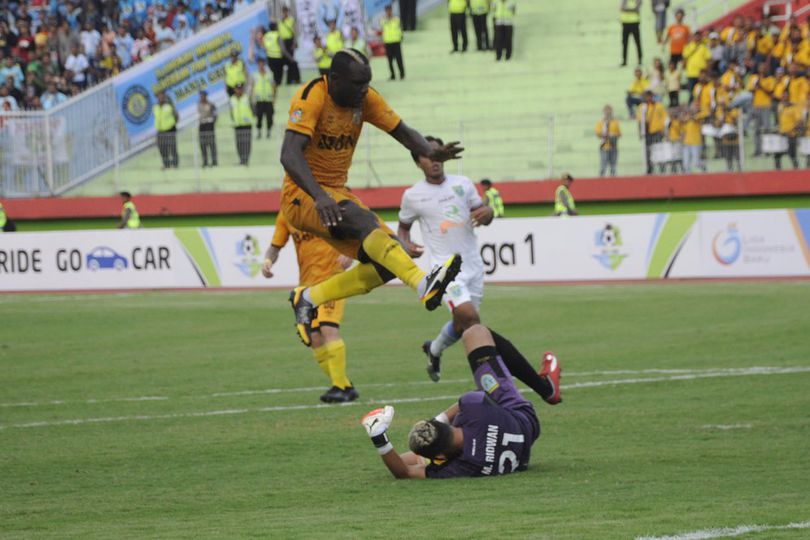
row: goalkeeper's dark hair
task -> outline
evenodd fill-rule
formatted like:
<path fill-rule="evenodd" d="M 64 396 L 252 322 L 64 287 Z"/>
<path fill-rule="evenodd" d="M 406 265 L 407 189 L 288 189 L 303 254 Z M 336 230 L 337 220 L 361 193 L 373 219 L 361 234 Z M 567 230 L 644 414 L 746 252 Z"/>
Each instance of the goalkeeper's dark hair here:
<path fill-rule="evenodd" d="M 346 75 L 352 64 L 358 64 L 368 66 L 369 62 L 368 58 L 359 50 L 352 48 L 346 48 L 339 51 L 333 56 L 330 68 L 330 75 Z"/>
<path fill-rule="evenodd" d="M 425 139 L 428 143 L 433 142 L 437 142 L 441 146 L 445 145 L 444 144 L 443 140 L 437 137 L 434 137 L 430 135 L 426 135 Z M 413 161 L 418 163 L 420 156 L 421 155 L 413 151 L 412 150 L 411 154 Z"/>
<path fill-rule="evenodd" d="M 434 419 L 419 421 L 414 425 L 409 434 L 409 447 L 411 451 L 421 456 L 432 459 L 441 454 L 447 457 L 453 453 L 453 434 L 452 429 L 449 425 Z"/>

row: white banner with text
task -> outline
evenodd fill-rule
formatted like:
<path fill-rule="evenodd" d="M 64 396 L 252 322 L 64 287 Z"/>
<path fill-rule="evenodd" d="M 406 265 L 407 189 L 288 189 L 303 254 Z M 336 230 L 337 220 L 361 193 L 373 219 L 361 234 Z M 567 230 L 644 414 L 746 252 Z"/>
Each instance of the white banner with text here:
<path fill-rule="evenodd" d="M 595 216 L 564 218 L 499 218 L 489 226 L 476 229 L 487 282 L 591 281 L 687 278 L 810 276 L 810 210 L 743 211 Z M 0 291 L 107 290 L 219 287 L 292 287 L 298 283 L 298 269 L 292 242 L 284 249 L 274 269 L 273 279 L 262 277 L 261 265 L 273 235 L 274 227 L 215 227 L 195 228 L 15 233 L 0 233 Z M 426 268 L 430 256 L 427 252 L 418 262 Z M 414 241 L 420 242 L 418 226 L 413 228 Z"/>

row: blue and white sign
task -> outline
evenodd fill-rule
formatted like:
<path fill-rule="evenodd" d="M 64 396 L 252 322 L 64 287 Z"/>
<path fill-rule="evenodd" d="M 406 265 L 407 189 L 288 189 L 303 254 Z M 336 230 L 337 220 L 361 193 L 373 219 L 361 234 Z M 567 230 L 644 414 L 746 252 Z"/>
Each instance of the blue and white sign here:
<path fill-rule="evenodd" d="M 195 118 L 199 91 L 206 90 L 212 102 L 221 103 L 226 102 L 225 79 L 225 66 L 233 49 L 239 50 L 243 61 L 247 61 L 250 40 L 259 27 L 267 28 L 269 20 L 266 4 L 260 3 L 252 6 L 198 34 L 162 52 L 145 62 L 125 72 L 113 80 L 117 102 L 132 145 L 136 144 L 155 135 L 152 107 L 156 102 L 156 94 L 160 91 L 165 91 L 178 110 L 181 124 L 185 124 L 191 118 Z"/>

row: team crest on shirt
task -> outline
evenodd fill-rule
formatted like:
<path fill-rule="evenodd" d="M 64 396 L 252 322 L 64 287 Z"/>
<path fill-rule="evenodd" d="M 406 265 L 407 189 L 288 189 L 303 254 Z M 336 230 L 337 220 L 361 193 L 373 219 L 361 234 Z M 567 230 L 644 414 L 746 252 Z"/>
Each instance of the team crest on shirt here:
<path fill-rule="evenodd" d="M 293 111 L 290 116 L 290 122 L 294 123 L 298 123 L 301 119 L 303 115 L 303 109 L 299 108 Z"/>
<path fill-rule="evenodd" d="M 461 186 L 455 185 L 457 186 L 453 186 L 453 190 L 457 196 L 462 197 L 464 196 L 464 190 L 463 186 Z"/>
<path fill-rule="evenodd" d="M 481 376 L 480 383 L 483 390 L 489 394 L 492 394 L 499 386 L 499 384 L 493 375 L 488 373 Z"/>
<path fill-rule="evenodd" d="M 353 111 L 352 120 L 353 124 L 358 125 L 362 124 L 362 109 L 354 109 Z"/>

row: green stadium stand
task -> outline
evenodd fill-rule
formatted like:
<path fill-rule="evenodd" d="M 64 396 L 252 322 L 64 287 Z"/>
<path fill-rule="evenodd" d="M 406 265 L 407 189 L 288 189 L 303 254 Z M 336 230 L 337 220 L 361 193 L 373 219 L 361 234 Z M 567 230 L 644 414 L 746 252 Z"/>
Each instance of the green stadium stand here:
<path fill-rule="evenodd" d="M 460 172 L 474 179 L 489 177 L 495 180 L 532 180 L 546 178 L 567 171 L 576 176 L 591 177 L 598 174 L 598 142 L 593 131 L 604 104 L 612 104 L 624 134 L 620 142 L 618 174 L 625 176 L 643 174 L 642 148 L 634 121 L 629 120 L 624 102 L 625 90 L 631 81 L 635 50 L 631 44 L 628 67 L 619 69 L 621 52 L 618 0 L 570 0 L 565 2 L 519 1 L 515 35 L 515 53 L 511 62 L 496 62 L 492 52 L 476 52 L 470 21 L 470 50 L 465 54 L 449 54 L 451 47 L 446 9 L 439 8 L 420 19 L 418 32 L 407 33 L 403 46 L 407 80 L 390 82 L 385 58 L 373 58 L 374 85 L 410 126 L 447 140 L 461 140 L 466 148 L 464 159 L 447 166 L 448 172 Z M 180 169 L 161 172 L 158 152 L 154 146 L 69 193 L 73 196 L 108 195 L 124 188 L 140 195 L 205 191 L 259 191 L 280 189 L 283 174 L 278 155 L 290 99 L 296 88 L 280 87 L 272 139 L 254 140 L 250 167 L 239 167 L 226 107 L 221 111 L 217 127 L 220 167 L 202 170 L 195 142 L 196 128 L 186 128 L 179 133 Z M 419 176 L 407 152 L 390 137 L 367 125 L 357 147 L 348 185 L 356 187 L 403 185 L 417 180 Z M 643 3 L 641 25 L 645 67 L 665 52 L 655 41 L 652 11 L 648 3 Z M 744 0 L 729 0 L 728 9 L 744 4 Z M 699 23 L 704 24 L 722 13 L 718 11 Z M 717 4 L 712 0 L 696 1 L 697 5 Z M 721 168 L 719 161 L 711 164 L 714 171 Z"/>

